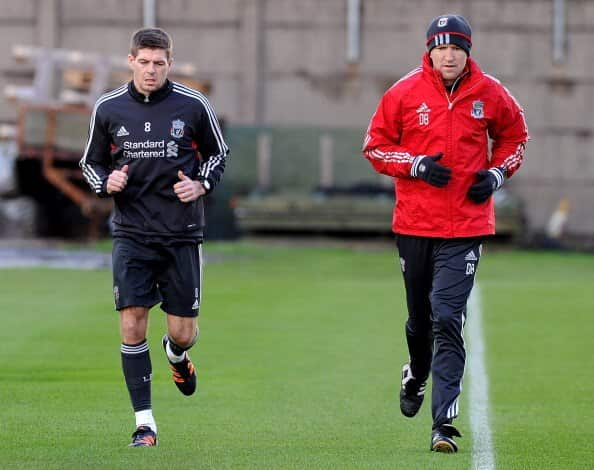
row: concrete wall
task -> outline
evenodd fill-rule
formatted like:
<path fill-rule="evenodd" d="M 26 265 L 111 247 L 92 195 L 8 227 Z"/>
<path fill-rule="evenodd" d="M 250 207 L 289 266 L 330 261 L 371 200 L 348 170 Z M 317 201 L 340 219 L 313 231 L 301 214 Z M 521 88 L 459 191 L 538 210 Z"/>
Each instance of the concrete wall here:
<path fill-rule="evenodd" d="M 570 199 L 569 229 L 576 234 L 594 235 L 594 138 L 594 65 L 591 48 L 594 37 L 594 1 L 567 0 L 567 57 L 563 64 L 552 64 L 553 0 L 362 0 L 361 59 L 356 65 L 346 63 L 346 0 L 156 0 L 156 24 L 168 30 L 174 38 L 176 60 L 197 64 L 199 78 L 212 80 L 214 88 L 211 98 L 217 110 L 231 124 L 313 125 L 356 128 L 363 132 L 378 100 L 388 86 L 418 64 L 424 49 L 424 32 L 431 18 L 445 12 L 458 12 L 468 17 L 473 27 L 473 55 L 486 71 L 500 78 L 525 107 L 532 140 L 528 148 L 525 165 L 509 184 L 513 191 L 524 199 L 532 228 L 542 228 L 562 197 Z M 126 55 L 130 33 L 143 24 L 143 1 L 137 0 L 0 0 L 0 88 L 9 83 L 23 83 L 28 80 L 25 68 L 14 65 L 9 53 L 12 44 L 27 44 Z M 0 97 L 0 122 L 14 119 L 14 108 Z"/>

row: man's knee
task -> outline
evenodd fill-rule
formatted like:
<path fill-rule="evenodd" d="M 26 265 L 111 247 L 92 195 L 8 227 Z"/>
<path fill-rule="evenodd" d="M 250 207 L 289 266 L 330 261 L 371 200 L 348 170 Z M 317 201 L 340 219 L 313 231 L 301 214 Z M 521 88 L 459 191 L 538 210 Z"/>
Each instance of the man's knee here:
<path fill-rule="evenodd" d="M 199 333 L 198 327 L 195 321 L 171 322 L 170 320 L 168 327 L 168 335 L 171 341 L 172 341 L 182 349 L 186 350 L 191 348 L 196 343 Z"/>
<path fill-rule="evenodd" d="M 174 343 L 181 349 L 186 350 L 190 349 L 196 342 L 198 338 L 199 333 L 197 329 L 190 334 L 186 332 L 173 334 L 171 333 L 168 334 L 169 339 Z"/>
<path fill-rule="evenodd" d="M 136 344 L 144 340 L 146 336 L 148 321 L 148 309 L 144 307 L 127 307 L 120 310 L 120 320 L 122 341 L 126 344 Z"/>
<path fill-rule="evenodd" d="M 456 337 L 461 334 L 463 324 L 462 311 L 458 311 L 451 308 L 443 307 L 434 308 L 433 317 L 433 331 L 434 335 L 452 335 Z"/>

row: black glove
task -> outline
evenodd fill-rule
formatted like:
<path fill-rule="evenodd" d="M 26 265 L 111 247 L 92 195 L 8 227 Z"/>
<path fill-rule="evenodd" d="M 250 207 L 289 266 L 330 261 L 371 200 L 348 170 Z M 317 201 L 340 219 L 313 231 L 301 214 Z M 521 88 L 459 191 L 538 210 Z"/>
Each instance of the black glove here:
<path fill-rule="evenodd" d="M 451 178 L 451 169 L 436 162 L 442 158 L 443 154 L 442 152 L 429 156 L 417 156 L 411 168 L 411 176 L 419 178 L 436 187 L 443 187 L 448 183 Z"/>
<path fill-rule="evenodd" d="M 493 168 L 489 170 L 481 170 L 475 174 L 477 182 L 472 185 L 467 193 L 467 197 L 476 203 L 482 203 L 488 200 L 493 193 L 503 185 L 504 179 L 503 172 L 498 168 Z"/>

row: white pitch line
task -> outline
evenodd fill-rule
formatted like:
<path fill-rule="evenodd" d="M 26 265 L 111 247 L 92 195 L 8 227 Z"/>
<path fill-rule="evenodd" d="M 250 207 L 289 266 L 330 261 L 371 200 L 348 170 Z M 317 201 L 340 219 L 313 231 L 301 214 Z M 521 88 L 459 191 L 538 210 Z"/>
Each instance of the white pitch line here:
<path fill-rule="evenodd" d="M 489 387 L 485 359 L 482 320 L 481 295 L 479 285 L 475 283 L 468 302 L 468 314 L 466 342 L 468 347 L 469 386 L 470 420 L 473 444 L 472 459 L 472 468 L 476 470 L 495 470 L 495 458 L 489 418 L 490 411 L 489 400 Z"/>

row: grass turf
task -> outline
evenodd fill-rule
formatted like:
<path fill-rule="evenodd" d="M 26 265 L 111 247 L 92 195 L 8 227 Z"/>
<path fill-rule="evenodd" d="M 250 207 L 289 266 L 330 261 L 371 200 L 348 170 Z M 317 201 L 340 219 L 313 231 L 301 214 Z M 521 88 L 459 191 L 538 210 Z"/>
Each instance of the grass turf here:
<path fill-rule="evenodd" d="M 196 396 L 184 398 L 172 383 L 160 345 L 165 315 L 158 309 L 152 310 L 149 340 L 152 347 L 154 412 L 159 426 L 160 446 L 152 449 L 130 449 L 125 446 L 133 429 L 133 418 L 120 369 L 118 321 L 111 299 L 111 274 L 106 271 L 77 271 L 40 269 L 0 269 L 1 354 L 0 359 L 0 465 L 4 468 L 340 468 L 472 468 L 472 441 L 464 392 L 458 424 L 464 434 L 456 457 L 429 453 L 430 408 L 426 403 L 417 419 L 410 420 L 400 416 L 397 400 L 400 367 L 406 356 L 403 329 L 405 317 L 402 283 L 395 254 L 391 249 L 265 247 L 245 244 L 206 245 L 204 251 L 222 259 L 206 266 L 200 342 L 191 353 L 198 367 L 199 389 Z M 495 455 L 498 468 L 588 468 L 589 444 L 594 436 L 590 421 L 594 386 L 590 364 L 594 299 L 589 290 L 594 283 L 594 257 L 555 253 L 485 252 L 479 272 L 482 294 Z"/>

